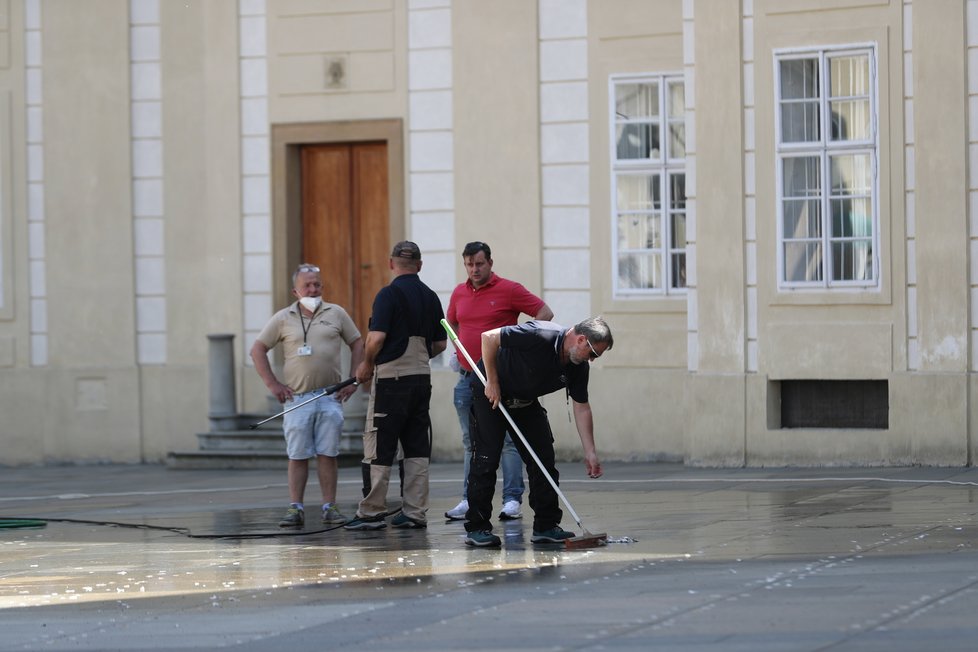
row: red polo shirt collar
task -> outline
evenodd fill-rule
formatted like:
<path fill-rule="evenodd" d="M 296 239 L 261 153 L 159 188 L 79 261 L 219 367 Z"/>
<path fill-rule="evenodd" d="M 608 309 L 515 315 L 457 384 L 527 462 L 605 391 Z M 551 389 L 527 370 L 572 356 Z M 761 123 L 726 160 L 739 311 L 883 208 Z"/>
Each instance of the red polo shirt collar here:
<path fill-rule="evenodd" d="M 488 281 L 484 285 L 476 288 L 468 277 L 466 280 L 466 286 L 474 292 L 476 292 L 494 285 L 498 282 L 499 278 L 494 272 L 490 272 L 490 277 Z"/>

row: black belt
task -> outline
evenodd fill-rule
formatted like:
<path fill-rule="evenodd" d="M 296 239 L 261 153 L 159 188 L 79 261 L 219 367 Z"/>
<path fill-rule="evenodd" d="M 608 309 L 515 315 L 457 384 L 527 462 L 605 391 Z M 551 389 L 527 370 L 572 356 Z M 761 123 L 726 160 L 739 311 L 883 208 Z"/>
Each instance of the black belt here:
<path fill-rule="evenodd" d="M 505 398 L 501 401 L 507 409 L 518 409 L 528 407 L 534 404 L 534 400 L 526 400 L 514 398 Z"/>
<path fill-rule="evenodd" d="M 468 371 L 460 368 L 459 373 L 464 377 L 468 377 L 474 374 L 474 372 L 472 371 Z"/>

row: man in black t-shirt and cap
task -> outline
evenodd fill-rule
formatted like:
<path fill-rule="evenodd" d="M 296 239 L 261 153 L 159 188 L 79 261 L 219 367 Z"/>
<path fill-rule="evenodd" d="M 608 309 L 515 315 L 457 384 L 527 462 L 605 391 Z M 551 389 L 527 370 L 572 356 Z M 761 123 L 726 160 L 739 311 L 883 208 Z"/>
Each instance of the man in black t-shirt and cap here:
<path fill-rule="evenodd" d="M 607 323 L 600 316 L 585 320 L 568 329 L 552 322 L 534 321 L 495 329 L 482 333 L 482 359 L 478 366 L 484 370 L 486 385 L 474 377 L 471 434 L 473 450 L 468 480 L 469 509 L 466 515 L 466 545 L 485 547 L 502 545 L 499 537 L 491 533 L 492 501 L 501 451 L 508 424 L 498 405 L 504 406 L 554 481 L 558 482 L 552 433 L 546 412 L 537 398 L 564 388 L 572 401 L 576 426 L 584 449 L 586 470 L 590 478 L 601 477 L 602 469 L 595 450 L 592 413 L 588 401 L 589 363 L 613 347 L 613 337 Z M 557 494 L 528 452 L 522 440 L 518 436 L 513 440 L 525 463 L 530 486 L 529 503 L 534 513 L 532 541 L 536 543 L 559 543 L 576 535 L 559 527 L 561 516 Z"/>
<path fill-rule="evenodd" d="M 429 408 L 431 392 L 429 360 L 446 349 L 447 336 L 440 323 L 444 316 L 439 297 L 417 277 L 423 262 L 418 244 L 404 240 L 394 246 L 389 262 L 394 277 L 391 283 L 379 291 L 374 300 L 363 360 L 355 371 L 359 384 L 371 383 L 373 406 L 372 424 L 376 431 L 376 450 L 370 464 L 370 490 L 360 503 L 355 518 L 343 527 L 349 529 L 364 530 L 385 528 L 386 498 L 391 470 L 400 443 L 403 453 L 402 510 L 391 522 L 391 526 L 405 528 L 425 528 L 428 503 L 428 468 L 431 449 Z"/>

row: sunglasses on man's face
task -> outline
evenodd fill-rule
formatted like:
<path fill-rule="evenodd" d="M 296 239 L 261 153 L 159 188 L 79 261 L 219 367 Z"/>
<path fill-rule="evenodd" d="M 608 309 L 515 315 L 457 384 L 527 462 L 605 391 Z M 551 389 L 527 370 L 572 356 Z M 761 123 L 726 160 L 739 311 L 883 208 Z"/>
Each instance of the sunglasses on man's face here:
<path fill-rule="evenodd" d="M 595 360 L 601 356 L 594 348 L 589 339 L 585 338 L 585 340 L 590 348 L 591 352 L 589 356 L 591 360 Z"/>

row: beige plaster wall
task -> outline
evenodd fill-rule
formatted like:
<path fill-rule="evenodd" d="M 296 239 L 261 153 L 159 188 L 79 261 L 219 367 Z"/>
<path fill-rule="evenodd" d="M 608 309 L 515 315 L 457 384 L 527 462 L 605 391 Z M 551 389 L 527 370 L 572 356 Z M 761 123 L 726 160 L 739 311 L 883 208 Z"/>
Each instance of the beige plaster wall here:
<path fill-rule="evenodd" d="M 270 0 L 267 5 L 268 89 L 269 118 L 271 123 L 312 122 L 400 117 L 406 115 L 407 65 L 407 3 L 396 0 Z M 345 75 L 342 85 L 335 88 L 327 85 L 327 66 L 334 61 L 342 65 Z"/>
<path fill-rule="evenodd" d="M 163 102 L 165 242 L 167 305 L 167 365 L 141 366 L 143 457 L 152 460 L 162 460 L 168 451 L 197 448 L 196 432 L 208 431 L 208 333 L 232 332 L 241 337 L 241 245 L 239 136 L 237 67 L 238 35 L 227 27 L 237 23 L 237 3 L 233 0 L 186 4 L 160 3 L 163 75 Z M 237 356 L 242 347 L 234 347 Z"/>
<path fill-rule="evenodd" d="M 128 6 L 123 0 L 96 0 L 84 3 L 65 1 L 45 3 L 43 12 L 45 215 L 47 309 L 49 364 L 46 373 L 50 396 L 62 399 L 47 406 L 44 422 L 45 456 L 52 459 L 134 461 L 140 458 L 139 387 L 135 373 L 134 304 L 130 176 Z"/>
<path fill-rule="evenodd" d="M 964 53 L 966 49 L 964 3 L 942 0 L 928 4 L 926 11 L 915 11 L 913 24 L 914 122 L 916 161 L 916 239 L 919 346 L 922 371 L 964 373 L 968 369 L 969 318 L 967 193 L 962 190 L 968 187 L 967 162 L 967 91 Z"/>
<path fill-rule="evenodd" d="M 0 426 L 1 464 L 18 464 L 35 462 L 44 458 L 45 446 L 43 423 L 46 412 L 50 411 L 45 372 L 30 369 L 30 296 L 27 273 L 28 261 L 28 230 L 26 224 L 26 199 L 24 193 L 6 192 L 0 207 L 0 252 L 3 258 L 0 268 L 3 274 L 4 304 L 0 311 L 0 414 L 4 415 L 4 423 Z M 4 188 L 13 188 L 13 183 L 25 184 L 26 172 L 24 163 L 26 159 L 24 103 L 24 45 L 23 30 L 14 26 L 24 24 L 22 3 L 7 4 L 1 24 L 5 26 L 0 48 L 0 160 Z"/>
<path fill-rule="evenodd" d="M 903 209 L 903 157 L 902 44 L 894 39 L 902 33 L 902 8 L 884 4 L 842 11 L 791 13 L 781 3 L 757 2 L 754 21 L 757 215 L 758 338 L 759 372 L 777 378 L 878 378 L 906 365 L 905 276 L 905 231 Z M 774 116 L 775 98 L 773 58 L 774 49 L 869 42 L 877 43 L 879 132 L 879 193 L 881 280 L 880 289 L 845 292 L 797 291 L 777 289 L 777 203 Z M 885 334 L 892 331 L 893 347 L 869 343 L 870 334 Z M 839 352 L 840 341 L 870 346 L 845 346 L 846 355 L 830 358 L 817 352 Z M 884 138 L 895 128 L 901 137 Z M 801 340 L 808 341 L 808 347 L 800 347 Z"/>
<path fill-rule="evenodd" d="M 844 9 L 799 0 L 791 3 L 755 2 L 755 21 L 757 181 L 759 376 L 747 382 L 747 464 L 958 464 L 967 462 L 968 434 L 965 368 L 967 364 L 967 221 L 965 217 L 965 157 L 963 4 L 941 3 L 913 12 L 914 107 L 917 249 L 918 324 L 925 367 L 958 375 L 907 374 L 906 221 L 904 209 L 903 3 L 852 2 Z M 881 277 L 879 290 L 839 293 L 778 291 L 776 283 L 776 212 L 773 75 L 768 68 L 774 48 L 871 42 L 877 44 Z M 768 429 L 770 380 L 793 378 L 887 379 L 890 387 L 890 425 L 888 430 Z"/>
<path fill-rule="evenodd" d="M 742 71 L 739 53 L 741 2 L 695 2 L 699 373 L 686 372 L 686 299 L 615 300 L 611 293 L 608 76 L 617 73 L 679 73 L 683 71 L 682 3 L 666 0 L 592 0 L 588 5 L 592 307 L 615 324 L 616 347 L 593 368 L 591 393 L 599 452 L 603 459 L 683 459 L 697 465 L 963 464 L 975 458 L 976 391 L 967 370 L 968 303 L 967 132 L 963 2 L 939 0 L 913 10 L 913 52 L 918 314 L 922 371 L 908 372 L 904 155 L 903 4 L 897 0 L 755 0 L 753 28 L 757 205 L 758 374 L 744 373 L 744 316 Z M 167 450 L 196 446 L 193 433 L 207 428 L 206 333 L 242 331 L 237 1 L 161 2 L 163 81 L 168 364 L 139 367 L 135 361 L 129 114 L 128 3 L 124 0 L 44 0 L 43 56 L 49 366 L 29 368 L 30 339 L 25 187 L 22 3 L 12 2 L 7 31 L 0 16 L 0 106 L 8 97 L 10 130 L 0 125 L 0 166 L 14 189 L 1 235 L 10 237 L 3 281 L 13 301 L 0 312 L 0 463 L 161 459 Z M 881 285 L 876 290 L 841 293 L 777 291 L 773 55 L 775 48 L 869 42 L 877 44 Z M 452 3 L 456 247 L 477 238 L 493 244 L 498 271 L 539 292 L 542 282 L 540 202 L 537 5 L 518 0 L 489 3 Z M 398 0 L 268 1 L 269 117 L 275 123 L 397 118 L 407 120 L 407 9 Z M 879 431 L 771 429 L 771 382 L 794 378 L 885 379 L 890 387 L 890 429 Z M 435 458 L 460 454 L 451 390 L 455 375 L 435 372 Z M 560 393 L 546 398 L 560 457 L 580 459 L 580 443 Z M 324 89 L 326 60 L 338 56 L 347 65 L 347 87 Z M 262 398 L 266 392 L 254 372 L 239 359 L 239 394 Z M 9 67 L 3 67 L 3 35 L 9 39 Z"/>
<path fill-rule="evenodd" d="M 538 295 L 542 292 L 542 236 L 541 232 L 537 20 L 536 4 L 517 0 L 504 0 L 490 3 L 466 2 L 452 5 L 454 183 L 455 187 L 455 250 L 460 253 L 465 243 L 479 239 L 488 242 L 493 250 L 494 271 L 519 282 Z M 459 254 L 455 274 L 458 283 L 466 279 Z"/>
<path fill-rule="evenodd" d="M 675 409 L 687 399 L 685 382 L 687 334 L 686 299 L 682 296 L 647 299 L 614 299 L 612 289 L 612 213 L 609 114 L 609 77 L 614 74 L 682 74 L 683 68 L 682 3 L 665 1 L 613 0 L 588 3 L 588 33 L 590 185 L 591 301 L 593 314 L 602 314 L 613 327 L 615 349 L 592 366 L 590 389 L 599 455 L 609 459 L 681 459 L 683 453 L 684 411 Z M 558 442 L 562 455 L 580 457 L 580 444 L 572 424 L 566 422 L 562 398 L 550 418 L 555 430 L 563 433 Z"/>
<path fill-rule="evenodd" d="M 195 432 L 207 429 L 207 332 L 240 330 L 241 243 L 239 198 L 237 54 L 236 0 L 161 4 L 165 234 L 164 239 L 168 364 L 139 367 L 135 361 L 132 206 L 131 201 L 128 3 L 123 0 L 101 0 L 93 3 L 45 2 L 43 12 L 46 281 L 48 297 L 49 365 L 29 369 L 29 320 L 26 259 L 18 260 L 14 278 L 23 289 L 13 323 L 0 323 L 15 333 L 12 365 L 0 369 L 0 409 L 8 418 L 3 430 L 3 463 L 161 460 L 169 450 L 196 446 Z M 14 125 L 23 131 L 23 97 L 12 84 Z M 13 176 L 23 183 L 22 145 Z"/>
<path fill-rule="evenodd" d="M 404 142 L 407 143 L 407 3 L 396 0 L 270 0 L 267 4 L 268 115 L 270 124 L 307 123 L 311 125 L 380 119 L 402 119 L 405 125 Z M 239 389 L 240 403 L 247 410 L 266 410 L 268 391 L 251 366 L 240 363 Z M 345 73 L 342 85 L 335 87 L 328 86 L 327 74 L 328 64 L 339 61 Z M 408 217 L 403 211 L 390 215 L 393 232 L 405 233 Z M 289 286 L 289 279 L 279 274 L 276 267 L 273 280 L 273 297 L 280 296 L 280 288 Z M 409 153 L 405 147 L 402 161 L 396 162 L 403 168 L 403 178 L 407 178 Z M 284 232 L 274 232 L 272 236 L 281 237 Z"/>

